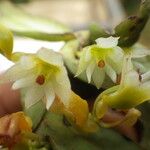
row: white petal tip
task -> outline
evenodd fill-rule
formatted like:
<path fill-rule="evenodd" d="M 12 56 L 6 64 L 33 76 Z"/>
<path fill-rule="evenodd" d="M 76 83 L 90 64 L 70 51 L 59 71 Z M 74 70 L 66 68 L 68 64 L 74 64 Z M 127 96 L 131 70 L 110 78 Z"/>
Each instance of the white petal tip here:
<path fill-rule="evenodd" d="M 95 40 L 97 44 L 98 45 L 102 48 L 113 48 L 117 46 L 118 45 L 118 41 L 119 37 L 113 37 L 111 36 L 107 38 L 99 38 Z"/>
<path fill-rule="evenodd" d="M 42 61 L 46 62 L 55 66 L 60 66 L 58 67 L 63 66 L 63 59 L 61 54 L 50 49 L 43 48 L 39 50 L 38 49 L 37 55 Z"/>

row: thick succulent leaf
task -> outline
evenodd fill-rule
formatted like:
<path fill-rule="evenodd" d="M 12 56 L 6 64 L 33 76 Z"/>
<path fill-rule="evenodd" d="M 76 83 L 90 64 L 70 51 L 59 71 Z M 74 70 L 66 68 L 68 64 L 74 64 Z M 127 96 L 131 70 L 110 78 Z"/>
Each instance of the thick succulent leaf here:
<path fill-rule="evenodd" d="M 5 1 L 0 2 L 0 23 L 4 24 L 6 26 L 11 30 L 18 35 L 23 36 L 29 37 L 31 38 L 44 40 L 49 41 L 65 41 L 76 38 L 75 37 L 74 34 L 72 34 L 70 29 L 62 24 L 52 20 L 41 17 L 33 16 L 29 14 L 28 14 L 14 5 L 10 3 L 7 1 Z"/>
<path fill-rule="evenodd" d="M 6 57 L 10 59 L 12 53 L 13 47 L 13 35 L 12 34 L 7 28 L 0 24 L 0 53 L 4 55 Z"/>
<path fill-rule="evenodd" d="M 138 146 L 133 143 L 132 142 L 127 140 L 116 132 L 109 129 L 102 129 L 99 131 L 98 132 L 86 135 L 81 134 L 71 127 L 70 123 L 62 116 L 51 113 L 47 113 L 47 114 L 43 120 L 43 121 L 40 127 L 38 128 L 37 133 L 43 136 L 47 136 L 47 138 L 52 146 L 52 149 L 55 150 L 85 150 L 83 149 L 90 150 L 110 150 L 113 146 L 113 150 L 118 150 L 122 149 L 123 150 L 130 149 L 135 150 L 139 150 Z"/>

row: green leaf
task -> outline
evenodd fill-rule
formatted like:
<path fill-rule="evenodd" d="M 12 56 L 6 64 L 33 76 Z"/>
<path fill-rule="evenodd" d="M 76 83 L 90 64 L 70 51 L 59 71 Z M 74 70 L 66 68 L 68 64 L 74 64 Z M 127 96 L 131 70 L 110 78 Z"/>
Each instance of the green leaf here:
<path fill-rule="evenodd" d="M 101 26 L 95 23 L 94 23 L 89 26 L 90 36 L 90 40 L 92 44 L 96 42 L 94 41 L 98 38 L 103 37 L 107 37 L 111 36 L 107 33 L 106 32 Z"/>
<path fill-rule="evenodd" d="M 13 35 L 12 34 L 7 28 L 0 24 L 0 53 L 2 54 L 9 59 L 10 59 L 12 53 L 13 47 Z"/>
<path fill-rule="evenodd" d="M 140 106 L 140 109 L 142 113 L 141 119 L 143 126 L 143 133 L 142 137 L 141 146 L 142 146 L 144 150 L 149 150 L 150 148 L 150 116 L 149 118 L 150 110 L 150 103 L 148 102 L 146 102 Z"/>
<path fill-rule="evenodd" d="M 16 34 L 20 36 L 24 36 L 36 39 L 44 40 L 49 41 L 67 41 L 75 38 L 75 36 L 70 29 L 66 26 L 60 23 L 43 17 L 35 16 L 28 14 L 18 7 L 12 4 L 7 1 L 3 1 L 1 2 L 0 3 L 0 23 L 4 24 L 6 26 Z"/>
<path fill-rule="evenodd" d="M 62 116 L 51 113 L 47 113 L 47 114 L 43 120 L 43 121 L 37 132 L 39 135 L 46 136 L 52 146 L 52 149 L 55 150 L 109 150 L 113 148 L 113 150 L 125 150 L 130 149 L 135 150 L 139 150 L 138 146 L 133 143 L 132 142 L 125 139 L 120 135 L 114 131 L 109 129 L 101 129 L 95 133 L 85 134 L 80 133 L 73 128 L 71 126 L 66 119 Z"/>
<path fill-rule="evenodd" d="M 37 128 L 41 121 L 43 117 L 46 112 L 46 110 L 45 106 L 42 101 L 39 101 L 39 102 L 29 108 L 24 110 L 27 115 L 31 118 L 33 125 L 32 129 L 33 127 L 33 131 L 34 130 Z"/>

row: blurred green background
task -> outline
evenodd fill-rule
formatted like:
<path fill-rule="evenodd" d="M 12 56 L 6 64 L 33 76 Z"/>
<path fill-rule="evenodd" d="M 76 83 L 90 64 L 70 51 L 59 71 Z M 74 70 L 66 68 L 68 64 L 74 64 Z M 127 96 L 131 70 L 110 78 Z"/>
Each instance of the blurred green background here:
<path fill-rule="evenodd" d="M 97 22 L 108 28 L 112 28 L 113 27 L 126 17 L 132 14 L 132 15 L 136 14 L 140 4 L 141 0 L 9 0 L 18 5 L 23 9 L 32 14 L 43 16 L 45 16 L 59 21 L 67 25 L 76 30 L 83 29 L 87 28 L 88 25 L 93 22 Z M 150 21 L 149 21 L 146 26 L 141 36 L 140 41 L 140 42 L 149 47 L 150 47 L 150 41 L 149 43 L 150 33 Z"/>

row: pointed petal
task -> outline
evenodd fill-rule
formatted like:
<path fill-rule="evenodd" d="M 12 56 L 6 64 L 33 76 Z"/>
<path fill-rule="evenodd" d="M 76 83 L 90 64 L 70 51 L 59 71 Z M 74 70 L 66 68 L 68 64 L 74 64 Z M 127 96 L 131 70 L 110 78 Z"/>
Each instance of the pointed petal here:
<path fill-rule="evenodd" d="M 90 59 L 88 62 L 89 57 L 87 53 L 86 55 L 86 53 L 88 49 L 86 48 L 85 48 L 82 53 L 80 58 L 77 70 L 76 76 L 78 76 L 83 72 L 85 71 L 90 61 Z M 88 53 L 89 53 L 89 52 L 88 51 Z"/>
<path fill-rule="evenodd" d="M 91 57 L 91 52 L 90 47 L 86 47 L 88 48 L 84 51 L 86 51 L 85 56 L 85 60 L 86 62 L 90 61 Z"/>
<path fill-rule="evenodd" d="M 57 66 L 62 66 L 63 64 L 63 60 L 61 54 L 60 54 L 49 49 L 44 48 L 40 48 L 42 49 L 38 50 L 37 55 L 41 60 L 52 65 Z"/>
<path fill-rule="evenodd" d="M 25 77 L 14 82 L 13 86 L 12 84 L 12 89 L 17 90 L 15 89 L 24 88 L 30 86 L 34 84 L 36 79 L 36 75 L 31 75 L 26 77 Z"/>
<path fill-rule="evenodd" d="M 67 105 L 69 101 L 68 102 L 71 92 L 72 91 L 65 86 L 63 87 L 57 84 L 55 84 L 55 92 L 57 96 L 61 99 L 65 106 L 66 105 Z"/>
<path fill-rule="evenodd" d="M 45 87 L 46 101 L 46 107 L 48 111 L 53 102 L 55 98 L 55 94 L 51 84 L 49 84 Z"/>
<path fill-rule="evenodd" d="M 106 63 L 105 68 L 104 68 L 106 73 L 111 79 L 115 84 L 117 77 L 117 76 L 116 72 L 114 70 L 111 66 Z"/>
<path fill-rule="evenodd" d="M 147 90 L 150 96 L 150 91 L 149 93 L 150 89 L 150 81 L 148 81 L 144 83 L 140 86 L 145 89 L 145 92 Z"/>
<path fill-rule="evenodd" d="M 25 98 L 23 99 L 25 104 L 25 107 L 28 108 L 35 104 L 39 101 L 42 100 L 42 99 L 44 95 L 44 93 L 43 88 L 42 88 L 38 86 L 33 86 L 29 88 L 28 88 L 25 95 Z"/>
<path fill-rule="evenodd" d="M 139 75 L 136 71 L 132 70 L 130 71 L 125 75 L 124 84 L 124 85 L 129 86 L 127 85 L 137 86 L 137 88 L 140 84 L 139 77 Z"/>
<path fill-rule="evenodd" d="M 133 58 L 139 58 L 144 57 L 150 55 L 150 50 L 139 44 L 137 44 L 131 47 L 132 57 Z"/>
<path fill-rule="evenodd" d="M 107 57 L 107 61 L 115 71 L 119 74 L 120 74 L 122 70 L 123 58 L 124 54 L 123 50 L 119 47 L 115 47 L 113 50 L 113 51 L 111 55 L 108 56 L 110 57 Z"/>
<path fill-rule="evenodd" d="M 88 66 L 86 70 L 87 80 L 88 78 L 88 83 L 92 82 L 91 81 L 91 77 L 93 73 L 95 66 L 96 66 L 94 61 L 92 61 Z"/>
<path fill-rule="evenodd" d="M 65 67 L 63 67 L 60 72 L 60 74 L 59 72 L 56 76 L 56 82 L 53 82 L 53 85 L 56 95 L 59 96 L 64 103 L 65 104 L 69 103 L 68 102 L 69 96 L 70 98 L 71 91 L 71 87 L 69 79 L 67 75 L 67 71 L 66 71 Z"/>
<path fill-rule="evenodd" d="M 123 87 L 125 83 L 124 83 L 126 79 L 126 74 L 131 71 L 133 71 L 133 65 L 131 61 L 131 56 L 125 56 L 123 62 L 122 74 L 121 79 L 121 83 L 120 83 L 122 88 L 122 85 Z"/>
<path fill-rule="evenodd" d="M 19 79 L 24 77 L 33 72 L 33 70 L 28 70 L 26 71 L 22 70 L 21 65 L 18 63 L 16 64 L 7 70 L 4 74 L 4 79 L 5 83 L 7 81 L 15 81 Z"/>
<path fill-rule="evenodd" d="M 98 90 L 102 85 L 105 77 L 105 73 L 104 70 L 98 67 L 95 67 L 92 77 L 92 79 Z"/>
<path fill-rule="evenodd" d="M 107 38 L 100 38 L 96 39 L 96 41 L 97 45 L 101 47 L 102 48 L 107 48 L 105 49 L 109 48 L 113 48 L 116 47 L 118 43 L 118 39 L 120 38 L 116 37 L 113 37 L 111 36 Z"/>
<path fill-rule="evenodd" d="M 146 67 L 145 67 L 144 63 L 139 62 L 134 60 L 133 63 L 134 67 L 138 70 L 139 70 L 139 73 L 142 73 L 146 71 Z"/>
<path fill-rule="evenodd" d="M 35 63 L 32 57 L 30 56 L 22 56 L 19 62 L 21 66 L 22 69 L 25 70 L 29 70 L 35 67 L 36 64 Z"/>
<path fill-rule="evenodd" d="M 64 86 L 66 86 L 66 88 L 71 89 L 71 87 L 70 80 L 69 80 L 67 72 L 65 67 L 62 67 L 59 73 L 57 74 L 56 75 L 56 81 L 59 85 L 63 87 Z"/>
<path fill-rule="evenodd" d="M 142 79 L 142 82 L 144 82 L 148 80 L 150 80 L 150 71 L 147 72 L 141 75 Z"/>

